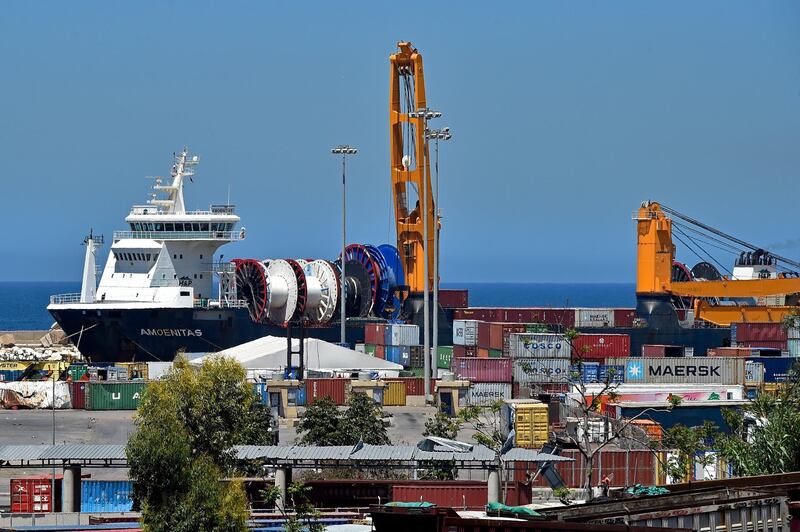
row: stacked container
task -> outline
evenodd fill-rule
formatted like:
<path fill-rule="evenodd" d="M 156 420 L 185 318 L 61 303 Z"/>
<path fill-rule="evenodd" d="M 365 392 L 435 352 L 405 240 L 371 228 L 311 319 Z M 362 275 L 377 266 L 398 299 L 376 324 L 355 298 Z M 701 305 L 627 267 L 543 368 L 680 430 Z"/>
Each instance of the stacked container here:
<path fill-rule="evenodd" d="M 581 358 L 585 360 L 598 361 L 603 361 L 609 358 L 630 356 L 630 336 L 623 334 L 593 334 L 581 333 L 573 342 L 574 351 L 573 358 Z"/>
<path fill-rule="evenodd" d="M 513 374 L 513 381 L 526 387 L 532 384 L 547 383 L 562 383 L 568 381 L 571 352 L 571 346 L 563 335 L 548 333 L 514 333 L 509 336 L 509 354 L 514 359 Z"/>
<path fill-rule="evenodd" d="M 615 323 L 615 313 L 613 308 L 579 308 L 575 310 L 575 326 L 580 328 L 601 327 L 614 327 Z"/>
<path fill-rule="evenodd" d="M 638 357 L 629 358 L 610 359 L 608 363 L 625 367 L 624 380 L 627 383 L 668 384 L 686 383 L 701 384 L 743 384 L 745 376 L 745 358 L 704 357 L 662 358 Z"/>
<path fill-rule="evenodd" d="M 786 350 L 788 337 L 787 332 L 780 323 L 735 323 L 731 325 L 731 340 L 737 347 L 762 347 Z"/>
<path fill-rule="evenodd" d="M 478 320 L 462 320 L 456 319 L 453 323 L 453 342 L 454 346 L 477 347 L 478 333 Z"/>
<path fill-rule="evenodd" d="M 800 329 L 794 327 L 787 330 L 787 345 L 788 353 L 790 357 L 800 357 Z"/>
<path fill-rule="evenodd" d="M 684 357 L 686 354 L 684 346 L 670 345 L 654 345 L 646 344 L 642 346 L 642 351 L 641 356 L 647 358 L 678 357 Z"/>
<path fill-rule="evenodd" d="M 512 383 L 512 360 L 507 358 L 495 358 L 491 359 L 477 358 L 457 358 L 453 357 L 451 369 L 458 379 L 467 380 L 472 382 L 491 383 Z"/>
<path fill-rule="evenodd" d="M 365 326 L 365 338 L 364 353 L 402 365 L 406 367 L 415 367 L 411 361 L 411 347 L 419 345 L 419 327 L 412 324 L 389 323 L 383 324 L 370 323 Z M 421 357 L 417 354 L 417 360 L 421 362 Z"/>
<path fill-rule="evenodd" d="M 132 495 L 133 490 L 131 481 L 115 481 L 83 480 L 81 483 L 81 512 L 130 512 L 133 506 Z"/>

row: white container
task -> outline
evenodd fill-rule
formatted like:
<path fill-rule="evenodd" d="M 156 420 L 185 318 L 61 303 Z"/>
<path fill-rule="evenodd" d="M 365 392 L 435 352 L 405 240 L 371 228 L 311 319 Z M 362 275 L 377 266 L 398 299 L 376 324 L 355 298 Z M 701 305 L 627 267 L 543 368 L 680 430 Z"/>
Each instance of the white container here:
<path fill-rule="evenodd" d="M 513 369 L 513 380 L 523 386 L 533 383 L 565 383 L 569 381 L 570 362 L 569 358 L 518 358 L 514 360 Z"/>
<path fill-rule="evenodd" d="M 419 328 L 417 325 L 409 324 L 387 324 L 385 328 L 385 345 L 394 346 L 406 346 L 419 345 Z"/>
<path fill-rule="evenodd" d="M 791 357 L 800 357 L 800 339 L 796 338 L 789 338 L 787 341 L 788 355 Z"/>
<path fill-rule="evenodd" d="M 453 344 L 463 346 L 477 346 L 477 328 L 478 320 L 454 320 L 453 325 Z"/>
<path fill-rule="evenodd" d="M 497 401 L 511 399 L 512 391 L 512 385 L 509 383 L 475 383 L 470 388 L 468 398 L 470 405 L 487 406 Z"/>
<path fill-rule="evenodd" d="M 656 358 L 635 357 L 631 358 L 622 358 L 608 359 L 606 363 L 612 365 L 625 365 L 624 383 L 645 383 L 668 384 L 690 383 L 723 384 L 743 384 L 745 375 L 745 359 L 738 357 L 680 357 Z"/>
<path fill-rule="evenodd" d="M 764 380 L 765 369 L 762 363 L 751 361 L 745 361 L 745 374 L 744 383 L 749 386 L 755 385 L 757 386 L 763 384 Z"/>
<path fill-rule="evenodd" d="M 551 359 L 562 358 L 569 360 L 571 356 L 571 346 L 564 336 L 559 334 L 545 333 L 514 333 L 509 336 L 509 354 L 511 358 L 547 358 Z"/>
<path fill-rule="evenodd" d="M 608 308 L 577 308 L 575 311 L 575 327 L 614 327 L 614 309 Z"/>
<path fill-rule="evenodd" d="M 356 342 L 354 351 L 361 353 L 365 353 L 365 344 L 361 343 L 357 343 Z"/>

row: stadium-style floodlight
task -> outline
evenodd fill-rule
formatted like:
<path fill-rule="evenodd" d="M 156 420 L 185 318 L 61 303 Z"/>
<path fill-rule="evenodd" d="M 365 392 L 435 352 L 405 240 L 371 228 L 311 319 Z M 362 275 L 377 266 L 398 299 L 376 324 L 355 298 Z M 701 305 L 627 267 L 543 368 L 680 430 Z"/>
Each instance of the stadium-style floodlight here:
<path fill-rule="evenodd" d="M 345 265 L 346 259 L 345 255 L 346 247 L 346 157 L 349 155 L 357 155 L 357 149 L 348 145 L 340 145 L 330 150 L 333 155 L 342 155 L 342 242 L 341 265 L 341 285 L 342 289 L 340 306 L 341 310 L 341 322 L 340 341 L 343 345 L 346 341 L 346 313 L 345 308 L 346 298 Z"/>

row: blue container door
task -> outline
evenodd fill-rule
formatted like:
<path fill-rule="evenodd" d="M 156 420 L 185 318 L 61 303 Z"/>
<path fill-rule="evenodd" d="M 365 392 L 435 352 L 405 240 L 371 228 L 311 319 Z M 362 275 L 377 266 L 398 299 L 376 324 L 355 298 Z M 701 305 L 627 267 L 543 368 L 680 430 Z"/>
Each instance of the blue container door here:
<path fill-rule="evenodd" d="M 268 391 L 267 390 L 266 383 L 254 383 L 254 389 L 255 393 L 259 399 L 262 404 L 267 405 L 269 401 Z"/>
<path fill-rule="evenodd" d="M 296 396 L 297 406 L 306 406 L 306 390 L 305 386 L 302 386 L 297 389 Z"/>
<path fill-rule="evenodd" d="M 132 508 L 132 483 L 129 481 L 107 481 L 85 480 L 81 484 L 81 512 L 129 512 Z"/>

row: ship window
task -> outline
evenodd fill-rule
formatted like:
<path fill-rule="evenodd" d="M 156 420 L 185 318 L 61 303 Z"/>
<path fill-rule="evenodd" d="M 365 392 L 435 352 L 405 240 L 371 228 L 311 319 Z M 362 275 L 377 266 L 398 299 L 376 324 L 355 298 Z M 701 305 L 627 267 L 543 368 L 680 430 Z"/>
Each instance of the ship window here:
<path fill-rule="evenodd" d="M 153 231 L 154 229 L 154 224 L 152 223 L 148 223 L 148 231 Z"/>
<path fill-rule="evenodd" d="M 202 273 L 199 275 L 200 279 L 202 279 L 203 278 L 203 274 Z"/>
<path fill-rule="evenodd" d="M 189 296 L 190 294 L 190 292 L 188 291 L 180 291 L 180 295 L 183 296 Z"/>
<path fill-rule="evenodd" d="M 135 227 L 135 231 L 141 231 L 141 224 L 137 222 L 137 223 L 134 224 Z"/>
<path fill-rule="evenodd" d="M 200 224 L 198 223 L 194 223 L 192 224 L 193 228 L 193 231 L 200 231 Z"/>
<path fill-rule="evenodd" d="M 202 260 L 203 258 L 203 254 L 200 254 L 199 258 Z"/>
<path fill-rule="evenodd" d="M 132 231 L 135 231 L 135 225 L 134 223 L 130 223 L 130 227 Z"/>
<path fill-rule="evenodd" d="M 146 260 L 149 261 L 151 260 L 151 254 L 146 254 Z"/>
<path fill-rule="evenodd" d="M 162 274 L 162 279 L 165 279 L 166 275 L 164 274 Z"/>
<path fill-rule="evenodd" d="M 209 225 L 208 223 L 205 223 L 201 224 L 201 230 L 204 231 L 208 231 L 209 229 Z"/>
<path fill-rule="evenodd" d="M 197 274 L 194 274 L 194 279 L 197 279 Z"/>
<path fill-rule="evenodd" d="M 218 224 L 216 223 L 212 223 L 211 226 L 211 231 L 217 231 L 218 229 Z"/>
<path fill-rule="evenodd" d="M 181 253 L 179 256 L 180 259 L 183 259 L 183 255 Z"/>
<path fill-rule="evenodd" d="M 190 223 L 184 223 L 184 231 L 192 231 L 192 224 Z"/>
<path fill-rule="evenodd" d="M 159 223 L 156 223 L 155 226 L 155 230 L 158 231 L 162 231 L 163 229 L 163 224 Z"/>
<path fill-rule="evenodd" d="M 173 259 L 177 259 L 177 254 L 173 254 Z"/>
<path fill-rule="evenodd" d="M 165 230 L 168 231 L 174 231 L 174 224 L 172 223 L 166 223 L 165 226 Z"/>

